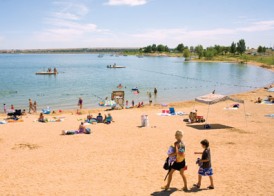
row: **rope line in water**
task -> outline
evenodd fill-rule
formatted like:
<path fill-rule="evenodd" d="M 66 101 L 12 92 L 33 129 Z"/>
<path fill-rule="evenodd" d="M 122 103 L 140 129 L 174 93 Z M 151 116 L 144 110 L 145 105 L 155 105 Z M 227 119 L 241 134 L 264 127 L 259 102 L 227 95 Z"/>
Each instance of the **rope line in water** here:
<path fill-rule="evenodd" d="M 206 80 L 199 78 L 190 77 L 177 75 L 178 74 L 166 73 L 158 71 L 149 70 L 143 69 L 134 69 L 136 70 L 148 72 L 155 73 L 168 76 L 176 77 L 188 80 L 193 80 L 202 82 L 213 83 L 220 85 L 232 86 L 237 87 L 256 88 L 260 88 L 262 87 L 247 85 L 243 85 L 227 83 L 220 82 L 208 80 Z M 270 84 L 274 83 L 274 79 L 273 81 L 269 82 L 269 84 Z M 133 69 L 135 68 L 130 68 Z"/>

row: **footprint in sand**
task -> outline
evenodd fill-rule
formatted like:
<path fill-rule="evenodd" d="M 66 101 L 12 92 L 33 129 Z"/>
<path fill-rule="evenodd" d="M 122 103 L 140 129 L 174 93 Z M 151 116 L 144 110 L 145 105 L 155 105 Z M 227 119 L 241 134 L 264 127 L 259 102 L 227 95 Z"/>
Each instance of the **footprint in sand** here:
<path fill-rule="evenodd" d="M 15 146 L 11 149 L 15 150 L 20 149 L 25 149 L 32 150 L 40 148 L 42 146 L 40 146 L 36 144 L 25 143 L 21 144 L 15 144 Z"/>

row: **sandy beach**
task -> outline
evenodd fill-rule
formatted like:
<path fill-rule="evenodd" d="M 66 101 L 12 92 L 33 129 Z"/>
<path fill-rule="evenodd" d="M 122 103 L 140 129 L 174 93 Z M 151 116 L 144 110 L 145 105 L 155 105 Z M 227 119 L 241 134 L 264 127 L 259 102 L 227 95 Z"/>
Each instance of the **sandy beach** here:
<path fill-rule="evenodd" d="M 65 136 L 60 135 L 62 130 L 76 130 L 80 122 L 87 115 L 77 115 L 69 112 L 57 115 L 65 118 L 64 122 L 44 123 L 32 122 L 38 118 L 38 114 L 28 115 L 23 117 L 24 122 L 11 123 L 0 125 L 0 173 L 0 195 L 181 195 L 185 194 L 202 195 L 274 195 L 273 167 L 274 159 L 272 155 L 273 150 L 274 130 L 273 118 L 268 118 L 264 115 L 273 113 L 273 105 L 253 104 L 257 97 L 266 97 L 270 93 L 263 89 L 253 91 L 234 96 L 245 100 L 246 117 L 243 105 L 237 110 L 225 110 L 223 109 L 234 102 L 228 101 L 219 103 L 211 106 L 208 121 L 215 128 L 207 130 L 200 129 L 201 124 L 186 124 L 183 120 L 188 116 L 161 116 L 157 115 L 163 108 L 159 106 L 146 106 L 141 109 L 130 109 L 110 112 L 116 121 L 110 125 L 100 124 L 87 126 L 93 131 L 89 136 L 84 134 Z M 164 179 L 166 172 L 162 167 L 165 160 L 168 147 L 174 142 L 174 132 L 179 129 L 184 131 L 184 141 L 186 145 L 186 159 L 188 166 L 186 173 L 190 191 L 185 193 L 181 190 L 183 183 L 179 173 L 175 173 L 170 190 L 163 193 L 160 187 L 165 184 Z M 215 190 L 205 190 L 209 183 L 209 178 L 203 178 L 201 190 L 191 189 L 192 185 L 197 182 L 197 173 L 198 167 L 195 163 L 199 155 L 194 155 L 194 151 L 201 151 L 200 140 L 207 138 L 210 142 L 215 184 Z M 168 105 L 175 107 L 176 111 L 190 112 L 194 108 L 198 110 L 198 114 L 206 116 L 208 106 L 190 101 Z M 141 128 L 140 118 L 141 114 L 148 114 L 150 123 L 149 127 Z M 93 111 L 95 116 L 97 111 Z"/>
<path fill-rule="evenodd" d="M 245 65 L 254 66 L 255 66 L 267 69 L 271 71 L 274 71 L 274 67 L 270 65 L 267 65 L 263 63 L 252 61 L 247 61 L 249 62 L 245 63 Z M 233 63 L 238 64 L 241 62 L 237 61 L 232 61 L 234 60 L 229 61 L 225 61 L 211 60 L 198 59 L 196 58 L 197 59 L 193 59 L 189 62 L 201 62 L 214 63 L 218 62 L 222 63 L 220 62 L 225 63 Z"/>

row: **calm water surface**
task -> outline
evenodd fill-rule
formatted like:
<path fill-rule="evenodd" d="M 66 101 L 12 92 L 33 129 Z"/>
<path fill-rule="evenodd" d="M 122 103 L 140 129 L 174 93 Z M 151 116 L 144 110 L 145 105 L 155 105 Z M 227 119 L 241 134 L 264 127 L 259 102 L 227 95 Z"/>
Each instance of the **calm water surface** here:
<path fill-rule="evenodd" d="M 192 99 L 198 96 L 212 92 L 215 88 L 216 93 L 227 94 L 231 94 L 251 90 L 255 88 L 264 86 L 274 82 L 274 73 L 258 67 L 225 63 L 204 63 L 184 62 L 184 58 L 154 57 L 150 57 L 138 58 L 134 56 L 122 56 L 118 57 L 106 55 L 101 59 L 95 54 L 1 54 L 0 58 L 0 104 L 6 103 L 7 105 L 14 104 L 16 108 L 27 108 L 29 97 L 37 101 L 40 109 L 49 106 L 55 109 L 73 109 L 77 107 L 77 102 L 79 97 L 83 98 L 85 108 L 91 108 L 98 107 L 99 102 L 106 97 L 110 97 L 112 91 L 117 89 L 118 84 L 121 83 L 125 88 L 126 99 L 130 101 L 134 99 L 135 103 L 141 101 L 148 102 L 147 92 L 152 91 L 155 86 L 158 90 L 158 96 L 154 101 L 158 103 L 165 103 Z M 60 74 L 56 76 L 51 76 L 35 75 L 36 72 L 45 70 L 49 67 L 57 67 Z M 113 63 L 127 67 L 124 69 L 107 69 L 106 66 Z M 139 87 L 140 95 L 134 95 L 130 90 L 135 87 Z"/>

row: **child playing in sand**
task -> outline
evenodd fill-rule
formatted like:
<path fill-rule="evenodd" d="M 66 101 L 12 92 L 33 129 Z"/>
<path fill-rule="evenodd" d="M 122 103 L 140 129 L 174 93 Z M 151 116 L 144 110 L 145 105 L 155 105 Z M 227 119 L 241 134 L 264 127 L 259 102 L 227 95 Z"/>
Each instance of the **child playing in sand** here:
<path fill-rule="evenodd" d="M 193 185 L 195 186 L 193 187 L 200 188 L 201 184 L 202 175 L 203 176 L 209 176 L 210 182 L 211 183 L 209 187 L 208 185 L 208 189 L 214 189 L 213 179 L 212 174 L 213 176 L 213 171 L 211 167 L 211 157 L 209 145 L 208 139 L 207 141 L 206 139 L 201 141 L 201 144 L 204 149 L 204 151 L 202 152 L 196 152 L 193 154 L 202 154 L 202 157 L 199 161 L 198 159 L 198 163 L 200 166 L 198 173 L 198 183 Z"/>
<path fill-rule="evenodd" d="M 44 123 L 48 121 L 44 118 L 44 117 L 43 113 L 40 113 L 40 115 L 38 119 L 38 122 L 43 122 Z"/>
<path fill-rule="evenodd" d="M 182 177 L 184 184 L 183 190 L 186 191 L 188 190 L 187 186 L 187 182 L 186 177 L 184 173 L 187 167 L 186 168 L 185 155 L 185 146 L 182 140 L 183 135 L 182 131 L 177 131 L 176 130 L 175 137 L 177 141 L 174 143 L 175 151 L 175 152 L 167 155 L 170 157 L 176 156 L 176 158 L 174 162 L 171 166 L 171 169 L 168 175 L 168 181 L 166 186 L 162 187 L 162 189 L 168 190 L 170 186 L 173 174 L 176 170 L 179 171 Z"/>

